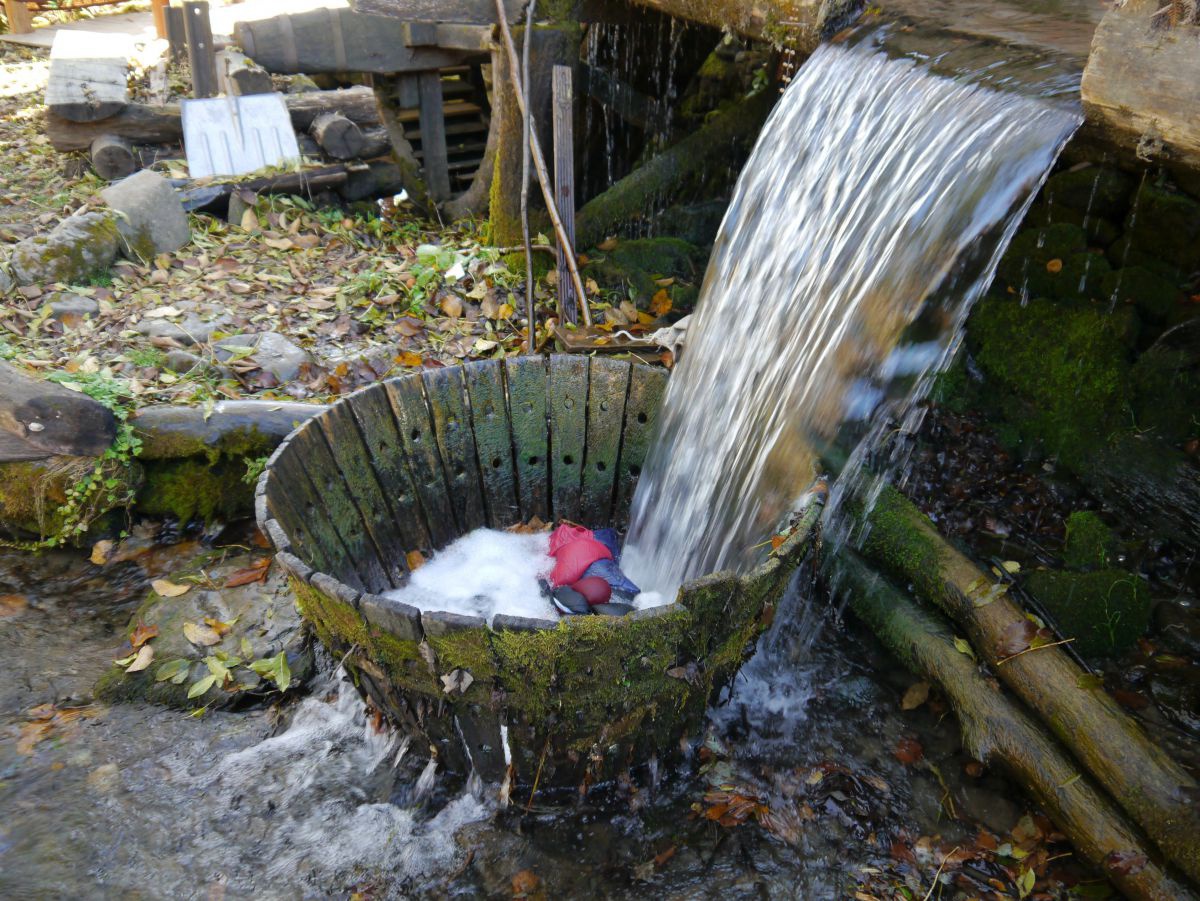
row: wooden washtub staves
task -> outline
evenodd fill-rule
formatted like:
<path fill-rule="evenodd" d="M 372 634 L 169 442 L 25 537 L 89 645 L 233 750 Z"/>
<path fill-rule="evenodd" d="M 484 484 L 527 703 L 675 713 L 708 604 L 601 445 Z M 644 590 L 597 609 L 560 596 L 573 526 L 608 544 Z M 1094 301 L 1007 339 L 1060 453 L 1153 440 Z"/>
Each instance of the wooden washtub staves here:
<path fill-rule="evenodd" d="M 598 616 L 536 621 L 497 614 L 491 628 L 481 618 L 419 610 L 380 595 L 406 582 L 406 551 L 434 551 L 479 526 L 507 527 L 536 517 L 624 529 L 667 379 L 666 371 L 609 359 L 563 355 L 490 361 L 411 374 L 371 386 L 340 401 L 297 428 L 272 456 L 258 485 L 257 514 L 294 581 L 302 613 L 365 695 L 401 728 L 425 738 L 446 770 L 465 776 L 473 766 L 484 779 L 501 780 L 510 758 L 518 782 L 544 786 L 577 786 L 609 779 L 635 765 L 678 754 L 682 740 L 699 732 L 709 700 L 731 679 L 769 618 L 801 554 L 813 517 L 759 567 L 743 577 L 723 571 L 683 585 L 676 603 L 617 618 Z"/>

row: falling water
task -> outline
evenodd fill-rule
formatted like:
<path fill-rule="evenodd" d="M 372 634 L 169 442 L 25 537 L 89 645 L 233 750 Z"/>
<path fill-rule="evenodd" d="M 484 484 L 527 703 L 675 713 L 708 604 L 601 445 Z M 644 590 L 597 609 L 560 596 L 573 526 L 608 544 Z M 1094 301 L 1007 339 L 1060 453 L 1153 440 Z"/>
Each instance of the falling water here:
<path fill-rule="evenodd" d="M 740 569 L 761 556 L 761 546 L 815 475 L 815 452 L 851 416 L 869 413 L 890 376 L 915 380 L 947 357 L 969 305 L 986 287 L 1017 219 L 1079 120 L 1072 108 L 933 74 L 911 60 L 891 58 L 864 40 L 854 46 L 824 46 L 804 65 L 777 105 L 739 181 L 713 253 L 682 359 L 669 384 L 656 442 L 637 488 L 625 564 L 642 587 L 671 595 L 684 580 L 717 569 Z M 938 299 L 939 337 L 897 350 L 902 332 Z"/>

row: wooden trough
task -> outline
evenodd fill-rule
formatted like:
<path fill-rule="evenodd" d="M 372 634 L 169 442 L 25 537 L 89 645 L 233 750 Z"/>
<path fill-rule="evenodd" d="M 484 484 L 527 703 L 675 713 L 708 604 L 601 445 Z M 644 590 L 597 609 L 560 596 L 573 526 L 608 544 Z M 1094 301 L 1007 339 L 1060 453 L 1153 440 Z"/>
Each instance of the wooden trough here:
<path fill-rule="evenodd" d="M 674 755 L 699 728 L 714 693 L 732 678 L 770 614 L 805 546 L 804 527 L 750 574 L 716 573 L 684 585 L 675 604 L 615 618 L 596 616 L 540 621 L 497 615 L 490 628 L 482 618 L 423 611 L 381 596 L 407 580 L 406 552 L 431 552 L 479 526 L 502 528 L 537 517 L 624 528 L 666 383 L 667 372 L 618 360 L 562 355 L 516 358 L 420 372 L 373 385 L 336 403 L 295 430 L 270 459 L 257 490 L 257 514 L 295 585 L 303 615 L 367 697 L 403 730 L 424 737 L 444 768 L 462 777 L 473 767 L 485 780 L 503 779 L 510 759 L 520 783 L 565 787 L 605 781 L 637 764 Z"/>

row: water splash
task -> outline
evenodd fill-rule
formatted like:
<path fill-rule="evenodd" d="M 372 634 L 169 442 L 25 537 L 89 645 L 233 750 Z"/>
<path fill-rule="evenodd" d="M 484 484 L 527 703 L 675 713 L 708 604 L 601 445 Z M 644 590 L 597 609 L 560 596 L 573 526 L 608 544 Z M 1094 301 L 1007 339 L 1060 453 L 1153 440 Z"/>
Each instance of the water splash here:
<path fill-rule="evenodd" d="M 863 385 L 884 384 L 884 367 L 906 327 L 938 297 L 933 353 L 910 353 L 909 366 L 894 360 L 909 385 L 921 382 L 910 361 L 920 359 L 925 369 L 948 356 L 969 303 L 984 290 L 1012 225 L 1013 210 L 1029 200 L 1080 119 L 1073 109 L 932 74 L 909 59 L 891 59 L 867 41 L 852 46 L 824 46 L 804 65 L 773 112 L 741 177 L 716 244 L 682 360 L 670 382 L 655 442 L 636 493 L 624 565 L 642 587 L 673 595 L 683 580 L 722 568 L 744 569 L 762 554 L 756 547 L 774 530 L 815 474 L 815 447 L 831 439 L 851 408 L 873 407 L 886 392 L 880 389 L 863 404 Z"/>

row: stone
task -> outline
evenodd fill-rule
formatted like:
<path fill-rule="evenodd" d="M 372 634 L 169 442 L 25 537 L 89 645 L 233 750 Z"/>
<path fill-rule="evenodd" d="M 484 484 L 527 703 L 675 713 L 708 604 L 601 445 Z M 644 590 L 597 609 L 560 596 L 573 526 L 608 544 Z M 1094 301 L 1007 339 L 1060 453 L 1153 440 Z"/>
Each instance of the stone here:
<path fill-rule="evenodd" d="M 1042 193 L 1051 204 L 1060 205 L 1090 216 L 1117 219 L 1123 218 L 1137 182 L 1134 178 L 1118 170 L 1104 167 L 1089 166 L 1081 169 L 1073 169 L 1055 174 L 1048 179 Z"/>
<path fill-rule="evenodd" d="M 1165 649 L 1172 653 L 1200 660 L 1200 606 L 1193 600 L 1190 606 L 1172 601 L 1163 601 L 1157 604 L 1154 610 L 1153 617 L 1155 632 L 1154 641 Z"/>
<path fill-rule="evenodd" d="M 298 376 L 304 364 L 312 362 L 312 356 L 280 334 L 273 332 L 254 334 L 233 335 L 216 342 L 214 349 L 219 361 L 227 362 L 241 353 L 236 349 L 250 347 L 252 351 L 247 358 L 282 382 L 291 381 Z"/>
<path fill-rule="evenodd" d="M 158 634 L 151 643 L 155 651 L 154 662 L 142 673 L 126 674 L 120 666 L 113 666 L 95 685 L 95 697 L 108 701 L 149 701 L 175 707 L 224 707 L 266 697 L 275 691 L 273 683 L 261 679 L 245 664 L 285 653 L 293 685 L 302 685 L 314 672 L 313 654 L 283 568 L 272 565 L 266 571 L 265 579 L 238 586 L 207 589 L 195 584 L 189 591 L 169 599 L 152 590 L 131 619 L 126 634 L 130 634 L 139 624 L 158 626 Z M 226 557 L 211 553 L 189 563 L 183 571 L 163 576 L 174 584 L 192 584 L 185 576 L 203 577 L 205 586 L 224 586 L 234 576 L 253 567 L 259 559 L 249 554 Z M 196 699 L 187 699 L 188 687 L 210 673 L 203 659 L 219 651 L 241 662 L 231 668 L 231 691 L 215 686 Z M 212 646 L 196 646 L 184 635 L 184 624 L 205 625 L 206 618 L 229 626 Z M 187 674 L 179 684 L 156 678 L 165 664 L 183 669 Z"/>
<path fill-rule="evenodd" d="M 190 227 L 180 199 L 166 179 L 149 170 L 142 170 L 102 190 L 100 197 L 113 210 L 120 214 L 117 221 L 123 242 L 123 254 L 129 258 L 148 261 L 158 254 L 176 251 L 190 242 Z"/>
<path fill-rule="evenodd" d="M 180 349 L 175 349 L 168 352 L 166 356 L 166 367 L 171 371 L 176 373 L 185 374 L 197 369 L 206 370 L 211 368 L 202 358 L 190 352 Z"/>
<path fill-rule="evenodd" d="M 1110 272 L 1101 281 L 1100 291 L 1102 298 L 1112 300 L 1118 303 L 1133 303 L 1144 320 L 1158 325 L 1165 322 L 1183 298 L 1183 294 L 1176 283 L 1140 266 L 1130 266 Z"/>
<path fill-rule="evenodd" d="M 0 268 L 0 295 L 7 294 L 14 286 L 14 280 L 5 269 Z"/>
<path fill-rule="evenodd" d="M 1145 632 L 1150 620 L 1151 603 L 1148 590 L 1138 575 L 1117 569 L 1106 569 L 1084 573 L 1041 570 L 1031 573 L 1027 582 L 1028 589 L 1046 608 L 1066 637 L 1075 637 L 1074 647 L 1086 658 L 1092 659 L 1118 654 L 1130 646 Z"/>
<path fill-rule="evenodd" d="M 170 338 L 184 345 L 190 345 L 208 342 L 215 333 L 229 327 L 232 321 L 228 314 L 221 314 L 211 320 L 204 320 L 196 313 L 189 313 L 179 323 L 166 319 L 144 319 L 134 327 L 138 333 L 150 338 Z"/>
<path fill-rule="evenodd" d="M 1200 203 L 1184 194 L 1155 184 L 1148 180 L 1139 190 L 1126 224 L 1133 246 L 1168 263 L 1190 271 L 1200 257 Z"/>
<path fill-rule="evenodd" d="M 76 294 L 62 293 L 49 302 L 51 317 L 56 320 L 64 323 L 79 320 L 85 317 L 97 314 L 99 310 L 99 303 L 94 299 L 81 296 Z"/>
<path fill-rule="evenodd" d="M 118 253 L 119 235 L 115 218 L 111 212 L 94 211 L 69 217 L 47 234 L 27 238 L 14 246 L 10 260 L 13 273 L 19 285 L 40 285 L 53 283 L 74 284 L 85 284 L 92 278 L 106 271 Z"/>

